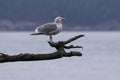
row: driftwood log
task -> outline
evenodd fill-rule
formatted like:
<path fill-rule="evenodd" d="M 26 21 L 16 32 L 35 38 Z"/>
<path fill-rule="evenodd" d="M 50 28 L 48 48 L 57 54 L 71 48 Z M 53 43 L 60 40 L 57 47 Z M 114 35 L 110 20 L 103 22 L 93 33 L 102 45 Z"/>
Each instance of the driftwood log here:
<path fill-rule="evenodd" d="M 48 42 L 50 46 L 56 48 L 57 51 L 52 53 L 44 54 L 40 54 L 42 53 L 38 54 L 24 53 L 23 53 L 16 55 L 9 55 L 2 53 L 0 53 L 0 63 L 8 62 L 23 61 L 30 61 L 43 60 L 47 60 L 56 59 L 64 57 L 78 56 L 82 56 L 82 53 L 77 51 L 74 51 L 66 52 L 65 49 L 78 48 L 82 48 L 82 46 L 77 46 L 71 45 L 67 46 L 65 45 L 79 38 L 84 37 L 84 35 L 78 35 L 76 36 L 71 38 L 65 41 L 52 42 Z"/>

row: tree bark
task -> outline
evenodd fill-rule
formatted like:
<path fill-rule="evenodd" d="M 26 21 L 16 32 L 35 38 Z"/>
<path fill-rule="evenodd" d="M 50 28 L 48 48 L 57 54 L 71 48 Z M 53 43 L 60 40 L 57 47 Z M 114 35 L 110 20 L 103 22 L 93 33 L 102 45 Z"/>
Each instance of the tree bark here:
<path fill-rule="evenodd" d="M 0 63 L 8 62 L 23 61 L 30 61 L 43 60 L 47 60 L 56 59 L 64 57 L 78 56 L 82 56 L 82 53 L 77 51 L 74 51 L 66 52 L 65 49 L 78 48 L 84 48 L 81 46 L 77 46 L 71 45 L 67 46 L 65 45 L 79 38 L 84 37 L 84 35 L 78 35 L 76 36 L 71 38 L 65 41 L 51 42 L 50 41 L 48 42 L 50 46 L 56 48 L 57 51 L 52 53 L 48 53 L 44 54 L 40 53 L 41 54 L 37 54 L 33 53 L 35 54 L 29 53 L 23 53 L 16 55 L 9 55 L 2 53 L 0 53 Z"/>

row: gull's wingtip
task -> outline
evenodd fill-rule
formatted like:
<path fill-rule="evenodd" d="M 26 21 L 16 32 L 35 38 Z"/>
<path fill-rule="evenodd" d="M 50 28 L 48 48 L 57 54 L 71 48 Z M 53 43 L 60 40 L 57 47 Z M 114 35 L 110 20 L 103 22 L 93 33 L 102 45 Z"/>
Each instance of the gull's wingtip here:
<path fill-rule="evenodd" d="M 43 33 L 32 33 L 29 35 L 41 35 Z"/>

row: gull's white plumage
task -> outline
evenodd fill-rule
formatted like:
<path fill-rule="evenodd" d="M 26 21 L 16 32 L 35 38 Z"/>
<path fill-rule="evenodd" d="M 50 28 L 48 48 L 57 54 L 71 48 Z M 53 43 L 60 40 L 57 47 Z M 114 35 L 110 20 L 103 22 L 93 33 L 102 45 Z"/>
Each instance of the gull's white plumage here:
<path fill-rule="evenodd" d="M 59 33 L 62 29 L 62 20 L 65 18 L 61 17 L 56 17 L 54 21 L 55 22 L 47 23 L 45 24 L 40 26 L 35 29 L 35 33 L 30 34 L 33 35 L 49 35 L 50 37 L 50 41 L 52 41 L 52 35 L 55 35 Z"/>

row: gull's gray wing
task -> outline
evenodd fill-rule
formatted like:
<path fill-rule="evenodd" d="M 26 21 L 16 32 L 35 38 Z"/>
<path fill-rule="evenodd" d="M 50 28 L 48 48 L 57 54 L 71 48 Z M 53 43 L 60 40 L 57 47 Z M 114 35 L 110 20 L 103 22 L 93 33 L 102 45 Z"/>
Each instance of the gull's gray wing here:
<path fill-rule="evenodd" d="M 45 24 L 41 26 L 37 27 L 37 32 L 49 35 L 50 33 L 55 31 L 57 28 L 56 24 L 54 23 L 48 23 L 46 24 Z"/>

